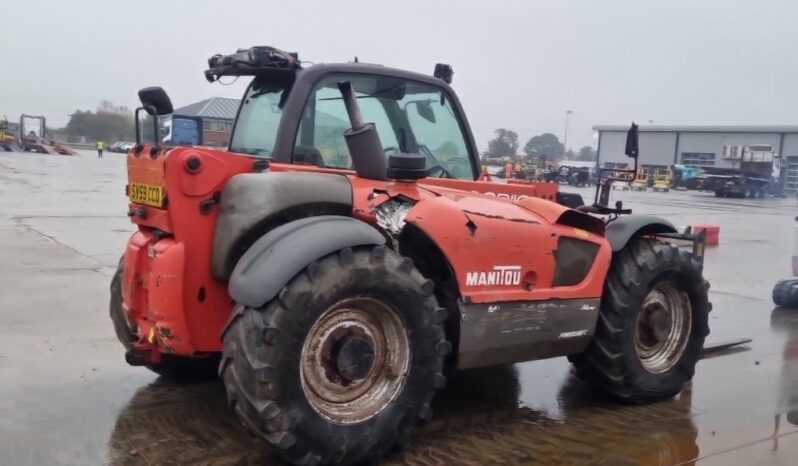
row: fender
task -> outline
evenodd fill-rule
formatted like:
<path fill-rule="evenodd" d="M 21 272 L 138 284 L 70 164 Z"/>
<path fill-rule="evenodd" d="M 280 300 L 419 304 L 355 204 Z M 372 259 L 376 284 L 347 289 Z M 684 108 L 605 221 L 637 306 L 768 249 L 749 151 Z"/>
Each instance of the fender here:
<path fill-rule="evenodd" d="M 340 175 L 317 173 L 272 172 L 268 173 L 240 174 L 232 177 L 223 190 L 213 240 L 211 271 L 214 278 L 223 282 L 228 279 L 237 261 L 250 245 L 272 227 L 295 219 L 317 215 L 349 215 L 352 210 L 352 188 L 348 178 Z"/>
<path fill-rule="evenodd" d="M 275 297 L 286 283 L 310 263 L 343 248 L 370 245 L 380 245 L 385 243 L 385 238 L 378 230 L 363 222 L 350 217 L 338 216 L 316 216 L 293 221 L 275 228 L 255 242 L 244 254 L 235 266 L 228 284 L 228 292 L 235 301 L 250 307 L 260 307 Z"/>
<path fill-rule="evenodd" d="M 677 229 L 668 221 L 659 217 L 650 215 L 623 215 L 606 226 L 605 236 L 610 243 L 613 252 L 617 252 L 624 248 L 631 239 L 638 236 L 657 233 L 678 233 Z"/>

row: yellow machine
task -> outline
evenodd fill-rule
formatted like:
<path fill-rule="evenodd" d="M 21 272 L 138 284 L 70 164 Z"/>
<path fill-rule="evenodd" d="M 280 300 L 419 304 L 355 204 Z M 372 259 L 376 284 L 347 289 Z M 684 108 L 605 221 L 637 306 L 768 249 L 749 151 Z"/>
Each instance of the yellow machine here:
<path fill-rule="evenodd" d="M 9 129 L 8 121 L 4 118 L 0 120 L 0 151 L 12 151 L 13 147 L 17 142 L 17 138 Z"/>
<path fill-rule="evenodd" d="M 656 169 L 654 173 L 653 186 L 653 190 L 656 192 L 668 192 L 671 184 L 671 173 L 670 169 L 660 168 L 662 169 Z"/>
<path fill-rule="evenodd" d="M 648 184 L 648 171 L 644 168 L 639 170 L 634 180 L 632 181 L 631 186 L 632 190 L 639 191 L 646 191 Z"/>

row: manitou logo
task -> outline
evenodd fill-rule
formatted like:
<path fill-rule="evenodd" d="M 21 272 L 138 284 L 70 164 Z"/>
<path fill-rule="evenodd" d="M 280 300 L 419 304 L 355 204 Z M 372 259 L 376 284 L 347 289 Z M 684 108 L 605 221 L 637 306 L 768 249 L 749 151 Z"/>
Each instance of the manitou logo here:
<path fill-rule="evenodd" d="M 494 266 L 492 271 L 487 271 L 467 272 L 466 277 L 466 286 L 488 286 L 517 285 L 521 283 L 521 266 L 513 265 L 507 265 L 505 266 Z"/>
<path fill-rule="evenodd" d="M 513 201 L 513 202 L 521 200 L 529 196 L 524 195 L 512 194 L 498 193 L 490 192 L 481 192 L 485 195 Z M 471 191 L 477 193 L 481 193 L 478 191 Z"/>

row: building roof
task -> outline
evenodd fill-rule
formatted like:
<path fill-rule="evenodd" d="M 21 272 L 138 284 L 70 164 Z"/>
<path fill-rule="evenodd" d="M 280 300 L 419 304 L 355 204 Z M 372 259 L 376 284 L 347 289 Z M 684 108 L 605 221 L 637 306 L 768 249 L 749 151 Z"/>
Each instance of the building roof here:
<path fill-rule="evenodd" d="M 691 132 L 706 133 L 798 133 L 798 126 L 761 125 L 757 126 L 753 125 L 749 126 L 677 126 L 650 125 L 646 126 L 639 126 L 639 132 L 676 132 L 687 133 Z M 596 125 L 592 129 L 599 132 L 612 132 L 621 131 L 625 132 L 629 129 L 629 125 Z"/>
<path fill-rule="evenodd" d="M 234 120 L 240 103 L 239 99 L 216 97 L 206 99 L 174 110 L 173 115 L 194 116 L 206 118 Z"/>

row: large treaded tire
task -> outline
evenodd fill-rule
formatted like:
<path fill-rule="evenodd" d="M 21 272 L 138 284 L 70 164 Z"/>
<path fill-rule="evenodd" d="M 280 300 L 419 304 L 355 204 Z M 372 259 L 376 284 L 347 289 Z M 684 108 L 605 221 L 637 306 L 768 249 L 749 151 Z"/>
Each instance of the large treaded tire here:
<path fill-rule="evenodd" d="M 789 309 L 794 309 L 798 308 L 798 279 L 793 278 L 779 281 L 774 287 L 772 293 L 772 298 L 775 305 Z"/>
<path fill-rule="evenodd" d="M 696 364 L 700 358 L 705 338 L 709 334 L 708 315 L 711 307 L 708 301 L 708 282 L 702 278 L 702 266 L 688 253 L 670 244 L 644 239 L 635 239 L 614 255 L 605 284 L 595 336 L 585 353 L 569 357 L 574 364 L 578 376 L 614 399 L 630 403 L 645 403 L 669 398 L 681 391 L 683 384 L 693 377 Z M 652 373 L 644 367 L 636 349 L 637 320 L 644 300 L 656 283 L 667 280 L 674 283 L 688 295 L 692 312 L 690 332 L 681 355 L 669 369 L 660 373 Z"/>
<path fill-rule="evenodd" d="M 161 362 L 157 365 L 148 365 L 147 368 L 163 377 L 177 381 L 192 381 L 211 380 L 217 378 L 217 370 L 219 359 L 219 355 L 211 355 L 200 357 L 182 357 L 169 354 L 163 354 Z M 124 266 L 122 258 L 112 279 L 110 287 L 110 298 L 109 309 L 111 318 L 117 338 L 126 350 L 130 350 L 137 337 L 130 329 L 125 318 L 122 303 L 121 279 Z"/>
<path fill-rule="evenodd" d="M 263 439 L 288 461 L 301 465 L 378 463 L 384 455 L 397 446 L 405 447 L 419 423 L 429 419 L 432 413 L 430 406 L 435 392 L 445 386 L 446 379 L 442 373 L 445 358 L 452 346 L 444 337 L 445 310 L 439 307 L 434 294 L 434 283 L 422 277 L 411 261 L 382 246 L 352 249 L 347 248 L 312 263 L 290 281 L 275 299 L 258 309 L 237 306 L 222 334 L 224 349 L 219 371 L 225 385 L 231 406 L 247 429 L 258 437 Z M 362 422 L 336 423 L 321 415 L 312 405 L 304 391 L 300 366 L 303 346 L 314 325 L 326 311 L 341 301 L 353 297 L 368 297 L 387 303 L 400 315 L 409 341 L 410 361 L 402 387 L 382 410 Z"/>

